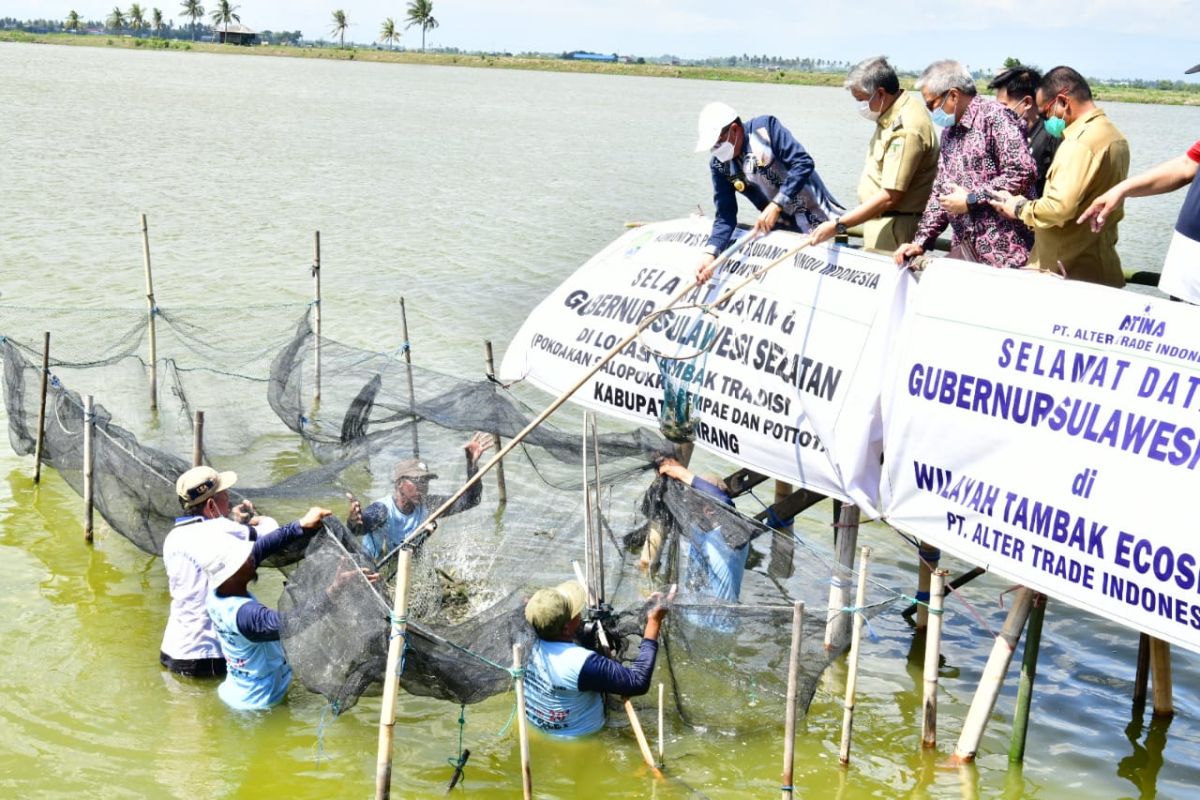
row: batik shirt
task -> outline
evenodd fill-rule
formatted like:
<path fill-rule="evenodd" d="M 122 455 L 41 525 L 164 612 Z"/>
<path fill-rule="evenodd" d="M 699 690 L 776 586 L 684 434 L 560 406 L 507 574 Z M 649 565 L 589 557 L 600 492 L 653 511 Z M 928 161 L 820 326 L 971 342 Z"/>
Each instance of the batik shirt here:
<path fill-rule="evenodd" d="M 1031 196 L 1036 183 L 1036 167 L 1025 140 L 1023 129 L 1014 113 L 998 102 L 975 96 L 958 122 L 946 129 L 942 137 L 937 177 L 913 241 L 929 251 L 948 224 L 953 229 L 953 243 L 969 245 L 982 262 L 998 267 L 1021 267 L 1026 265 L 1033 240 L 1032 232 L 1021 222 L 1007 219 L 985 202 L 970 206 L 965 214 L 952 215 L 939 204 L 938 197 L 950 193 L 950 185 L 955 184 L 970 192 L 1001 189 L 1018 196 Z"/>

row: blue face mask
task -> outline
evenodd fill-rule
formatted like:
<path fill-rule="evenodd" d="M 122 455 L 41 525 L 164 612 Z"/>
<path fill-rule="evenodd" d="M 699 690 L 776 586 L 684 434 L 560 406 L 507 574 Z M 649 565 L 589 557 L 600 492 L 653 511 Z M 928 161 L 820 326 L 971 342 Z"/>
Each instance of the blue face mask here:
<path fill-rule="evenodd" d="M 1044 126 L 1048 135 L 1055 139 L 1061 139 L 1067 126 L 1065 119 L 1058 117 L 1050 117 L 1044 121 Z"/>
<path fill-rule="evenodd" d="M 955 122 L 955 116 L 946 112 L 939 106 L 931 112 L 931 119 L 934 124 L 944 128 L 952 126 Z"/>

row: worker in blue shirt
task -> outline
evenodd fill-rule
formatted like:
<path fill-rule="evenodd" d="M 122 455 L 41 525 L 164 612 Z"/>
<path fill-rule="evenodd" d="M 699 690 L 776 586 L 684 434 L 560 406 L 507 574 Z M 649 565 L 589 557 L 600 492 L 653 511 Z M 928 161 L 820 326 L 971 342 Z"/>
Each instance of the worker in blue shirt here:
<path fill-rule="evenodd" d="M 764 115 L 751 118 L 744 123 L 733 108 L 720 101 L 705 105 L 700 114 L 696 152 L 710 152 L 709 166 L 714 189 L 715 217 L 709 240 L 697 269 L 697 280 L 704 283 L 712 275 L 712 262 L 732 241 L 737 224 L 737 194 L 744 194 L 760 212 L 751 232 L 765 235 L 778 225 L 804 233 L 845 211 L 826 187 L 816 170 L 812 158 L 786 127 L 774 116 Z"/>

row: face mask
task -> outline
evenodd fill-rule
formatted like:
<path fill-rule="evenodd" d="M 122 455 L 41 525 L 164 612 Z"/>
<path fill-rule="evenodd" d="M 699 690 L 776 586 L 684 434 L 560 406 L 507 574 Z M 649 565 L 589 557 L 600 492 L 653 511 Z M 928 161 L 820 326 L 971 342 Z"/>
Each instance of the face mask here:
<path fill-rule="evenodd" d="M 1044 122 L 1044 126 L 1047 133 L 1054 139 L 1061 139 L 1067 125 L 1065 118 L 1057 117 L 1049 117 Z"/>
<path fill-rule="evenodd" d="M 946 112 L 942 108 L 938 107 L 931 112 L 931 117 L 934 124 L 944 128 L 948 128 L 955 123 L 955 116 Z"/>
<path fill-rule="evenodd" d="M 712 149 L 712 156 L 722 163 L 727 163 L 734 157 L 734 147 L 732 143 L 728 141 L 724 141 Z"/>
<path fill-rule="evenodd" d="M 882 111 L 872 111 L 870 107 L 871 103 L 871 98 L 858 102 L 858 113 L 867 120 L 875 123 L 881 115 Z"/>

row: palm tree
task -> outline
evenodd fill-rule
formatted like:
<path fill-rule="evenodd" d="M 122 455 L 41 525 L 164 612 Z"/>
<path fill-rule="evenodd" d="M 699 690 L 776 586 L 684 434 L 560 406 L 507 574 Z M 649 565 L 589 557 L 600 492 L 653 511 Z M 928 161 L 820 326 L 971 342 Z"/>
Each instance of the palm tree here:
<path fill-rule="evenodd" d="M 130 8 L 128 13 L 129 27 L 133 30 L 135 35 L 146 27 L 144 12 L 139 3 L 133 3 Z"/>
<path fill-rule="evenodd" d="M 425 49 L 425 37 L 427 30 L 438 28 L 438 22 L 432 15 L 432 0 L 410 0 L 407 9 L 407 22 L 406 29 L 415 25 L 420 26 L 422 33 L 422 53 Z"/>
<path fill-rule="evenodd" d="M 219 0 L 216 8 L 211 14 L 214 25 L 227 24 L 232 21 L 240 22 L 240 17 L 236 12 L 241 6 L 231 5 L 229 0 Z"/>
<path fill-rule="evenodd" d="M 127 23 L 124 12 L 118 7 L 114 7 L 106 21 L 106 27 L 113 31 L 119 32 L 125 29 Z"/>
<path fill-rule="evenodd" d="M 394 19 L 390 17 L 385 19 L 382 25 L 380 33 L 380 42 L 388 44 L 390 48 L 394 49 L 395 42 L 399 40 L 400 34 L 396 27 Z"/>
<path fill-rule="evenodd" d="M 202 4 L 197 0 L 184 0 L 181 4 L 183 11 L 179 16 L 183 17 L 187 17 L 191 18 L 192 36 L 194 42 L 196 38 L 196 21 L 204 16 L 205 10 Z"/>
<path fill-rule="evenodd" d="M 344 33 L 348 26 L 346 14 L 343 10 L 340 9 L 333 11 L 332 18 L 334 24 L 330 34 L 339 36 L 340 46 L 344 48 Z"/>
<path fill-rule="evenodd" d="M 76 32 L 77 34 L 80 29 L 81 25 L 80 17 L 75 10 L 71 10 L 68 15 L 64 27 L 67 30 Z"/>
<path fill-rule="evenodd" d="M 164 25 L 163 15 L 161 10 L 157 8 L 154 8 L 151 15 L 152 27 L 156 36 L 160 36 Z"/>

